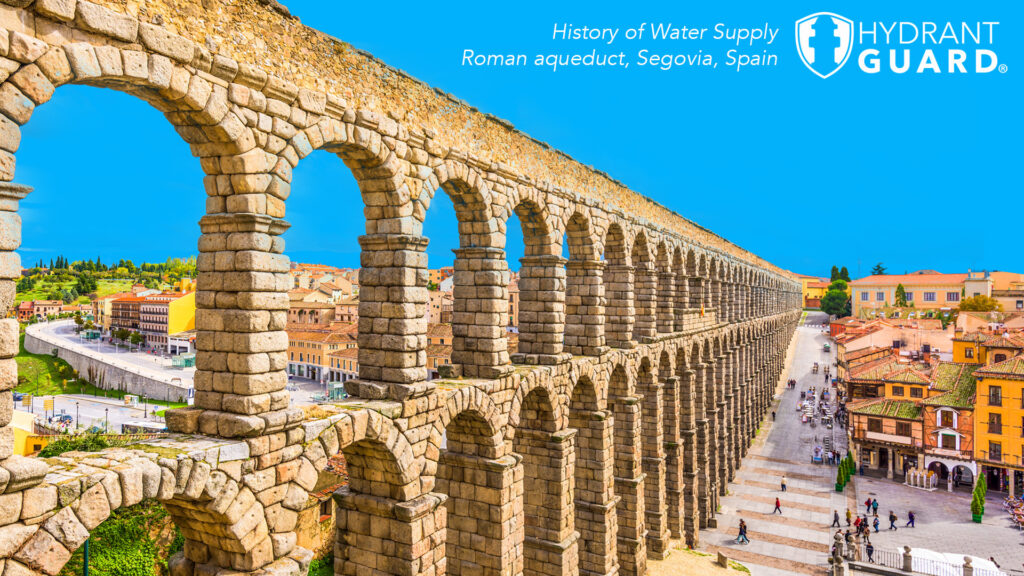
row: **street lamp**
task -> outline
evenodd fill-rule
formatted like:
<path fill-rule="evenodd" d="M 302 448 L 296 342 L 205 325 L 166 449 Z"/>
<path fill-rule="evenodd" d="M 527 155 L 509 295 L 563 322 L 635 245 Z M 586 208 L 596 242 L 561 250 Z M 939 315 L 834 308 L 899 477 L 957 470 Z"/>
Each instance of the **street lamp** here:
<path fill-rule="evenodd" d="M 105 408 L 104 433 L 108 432 L 109 416 L 109 408 Z"/>
<path fill-rule="evenodd" d="M 76 432 L 77 431 L 79 424 L 80 420 L 79 419 L 79 402 L 75 401 L 76 407 L 75 428 Z"/>

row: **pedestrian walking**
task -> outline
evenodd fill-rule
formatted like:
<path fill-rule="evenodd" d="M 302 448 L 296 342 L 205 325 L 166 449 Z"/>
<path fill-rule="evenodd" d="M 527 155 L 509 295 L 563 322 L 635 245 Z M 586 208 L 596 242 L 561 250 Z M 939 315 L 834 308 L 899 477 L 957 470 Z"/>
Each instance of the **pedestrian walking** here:
<path fill-rule="evenodd" d="M 895 524 L 897 520 L 897 516 L 895 515 L 893 511 L 890 511 L 889 517 L 890 525 L 889 530 L 897 530 L 897 528 Z"/>
<path fill-rule="evenodd" d="M 773 514 L 777 512 L 781 515 L 782 514 L 780 498 L 779 500 L 778 496 L 775 500 L 775 507 L 772 513 Z"/>
<path fill-rule="evenodd" d="M 872 503 L 872 499 L 869 497 L 865 502 L 866 510 L 866 514 L 870 514 L 871 512 Z"/>
<path fill-rule="evenodd" d="M 749 544 L 750 541 L 747 535 L 747 527 L 744 520 L 741 519 L 739 525 L 739 534 L 737 538 L 737 543 L 745 544 Z"/>
<path fill-rule="evenodd" d="M 781 480 L 781 489 L 782 493 L 787 491 L 787 479 L 785 475 L 784 475 Z"/>
<path fill-rule="evenodd" d="M 771 416 L 772 416 L 772 420 L 775 421 L 776 417 L 776 412 L 774 411 L 772 411 Z"/>
<path fill-rule="evenodd" d="M 832 525 L 834 527 L 841 527 L 840 522 L 840 517 L 838 511 L 839 510 L 834 510 L 834 519 Z"/>
<path fill-rule="evenodd" d="M 874 548 L 870 541 L 868 541 L 865 549 L 869 563 L 873 563 L 873 556 Z"/>
<path fill-rule="evenodd" d="M 877 499 L 873 499 L 872 504 L 872 509 L 874 514 L 877 518 L 878 512 L 878 503 Z"/>
<path fill-rule="evenodd" d="M 880 521 L 876 514 L 873 523 L 873 525 L 875 533 L 879 532 Z"/>
<path fill-rule="evenodd" d="M 915 527 L 915 515 L 913 511 L 908 511 L 908 522 L 906 523 L 906 527 Z"/>
<path fill-rule="evenodd" d="M 851 526 L 852 517 L 852 513 L 850 509 L 848 507 L 846 510 L 846 524 L 848 527 Z"/>

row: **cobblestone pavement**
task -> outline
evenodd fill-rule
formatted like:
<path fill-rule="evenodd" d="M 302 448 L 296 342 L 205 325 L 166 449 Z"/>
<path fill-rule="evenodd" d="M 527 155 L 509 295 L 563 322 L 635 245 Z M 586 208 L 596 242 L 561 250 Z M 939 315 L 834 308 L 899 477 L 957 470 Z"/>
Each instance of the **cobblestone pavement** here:
<path fill-rule="evenodd" d="M 790 361 L 789 377 L 799 380 L 796 390 L 779 389 L 776 421 L 767 420 L 722 502 L 717 528 L 702 533 L 702 546 L 709 551 L 719 550 L 749 567 L 754 576 L 774 576 L 784 574 L 824 574 L 831 541 L 832 510 L 838 510 L 845 530 L 845 509 L 863 512 L 862 502 L 868 497 L 879 499 L 880 532 L 871 539 L 877 549 L 924 548 L 940 552 L 969 554 L 984 558 L 992 557 L 1007 574 L 1024 574 L 1024 538 L 1001 505 L 1002 495 L 991 493 L 982 524 L 971 522 L 968 492 L 925 491 L 882 478 L 857 477 L 842 495 L 833 490 L 835 467 L 810 464 L 810 455 L 815 438 L 828 431 L 802 424 L 797 417 L 800 390 L 823 385 L 823 376 L 809 373 L 814 362 L 827 362 L 821 346 L 827 341 L 817 314 L 810 313 L 800 328 Z M 739 519 L 747 521 L 750 545 L 735 544 Z M 837 428 L 833 437 L 836 444 L 845 454 L 846 434 Z M 899 516 L 898 530 L 887 531 L 889 509 Z M 908 509 L 916 513 L 916 528 L 905 527 Z M 776 496 L 781 499 L 783 514 L 772 514 Z M 779 483 L 784 473 L 788 479 L 787 493 L 781 492 Z"/>
<path fill-rule="evenodd" d="M 702 534 L 703 547 L 711 551 L 720 551 L 746 565 L 754 576 L 773 576 L 781 574 L 824 574 L 831 541 L 829 530 L 833 509 L 845 513 L 847 495 L 835 493 L 833 489 L 835 467 L 811 464 L 812 447 L 822 443 L 825 435 L 831 435 L 840 450 L 845 451 L 846 442 L 844 433 L 801 423 L 797 409 L 801 391 L 813 386 L 820 390 L 825 381 L 822 373 L 812 374 L 813 362 L 819 362 L 823 368 L 830 358 L 821 349 L 827 339 L 821 328 L 823 314 L 809 313 L 803 326 L 799 327 L 790 359 L 789 377 L 798 380 L 798 386 L 792 390 L 782 387 L 778 390 L 775 420 L 767 419 L 722 502 L 717 527 Z M 737 545 L 735 541 L 739 519 L 747 521 L 750 545 Z M 782 514 L 772 514 L 776 496 L 781 500 Z M 779 490 L 782 476 L 787 477 L 787 492 Z"/>

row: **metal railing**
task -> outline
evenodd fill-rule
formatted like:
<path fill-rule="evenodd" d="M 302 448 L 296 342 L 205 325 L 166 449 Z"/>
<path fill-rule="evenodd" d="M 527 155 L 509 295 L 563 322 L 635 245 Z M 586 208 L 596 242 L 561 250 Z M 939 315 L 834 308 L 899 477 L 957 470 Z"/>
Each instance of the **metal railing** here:
<path fill-rule="evenodd" d="M 867 553 L 866 544 L 856 544 L 857 550 L 853 560 L 863 563 L 869 563 L 894 569 L 903 572 L 933 576 L 1006 576 L 1002 571 L 959 564 L 931 558 L 926 558 L 921 555 L 914 555 L 914 551 L 908 547 L 903 550 L 878 548 L 874 548 L 870 561 Z"/>

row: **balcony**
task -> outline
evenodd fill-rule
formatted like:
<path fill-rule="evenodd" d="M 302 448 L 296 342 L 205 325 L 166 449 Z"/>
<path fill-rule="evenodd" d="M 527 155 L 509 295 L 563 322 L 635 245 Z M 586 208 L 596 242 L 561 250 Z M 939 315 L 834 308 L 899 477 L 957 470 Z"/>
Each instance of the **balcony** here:
<path fill-rule="evenodd" d="M 1016 466 L 1021 466 L 1021 461 L 1020 457 L 1004 454 L 1000 451 L 996 452 L 984 451 L 979 451 L 979 460 L 984 462 Z"/>
<path fill-rule="evenodd" d="M 919 447 L 921 443 L 910 436 L 905 436 L 878 432 L 866 431 L 864 434 L 864 439 L 872 441 L 911 446 L 915 446 Z"/>
<path fill-rule="evenodd" d="M 931 448 L 926 451 L 934 456 L 965 460 L 973 460 L 973 451 L 969 450 L 961 450 L 945 448 Z"/>

